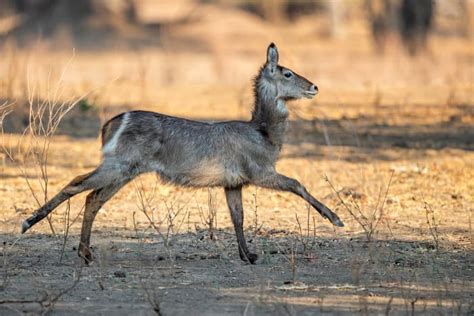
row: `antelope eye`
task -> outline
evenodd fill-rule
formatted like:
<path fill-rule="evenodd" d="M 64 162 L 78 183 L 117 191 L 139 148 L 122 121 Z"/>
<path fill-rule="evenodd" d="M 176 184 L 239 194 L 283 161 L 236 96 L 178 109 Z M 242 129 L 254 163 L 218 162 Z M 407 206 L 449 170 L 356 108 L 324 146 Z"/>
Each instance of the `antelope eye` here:
<path fill-rule="evenodd" d="M 284 75 L 287 79 L 288 78 L 292 77 L 293 73 L 292 75 L 292 72 L 285 72 Z"/>

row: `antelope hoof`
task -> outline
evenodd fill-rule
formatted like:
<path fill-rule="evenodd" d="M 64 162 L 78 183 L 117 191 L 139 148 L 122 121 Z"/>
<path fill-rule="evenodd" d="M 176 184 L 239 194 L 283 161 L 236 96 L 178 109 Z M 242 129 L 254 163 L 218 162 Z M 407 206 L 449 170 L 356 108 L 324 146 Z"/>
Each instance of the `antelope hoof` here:
<path fill-rule="evenodd" d="M 89 247 L 81 246 L 80 245 L 78 252 L 78 256 L 83 259 L 85 264 L 88 265 L 93 261 L 93 257 Z"/>
<path fill-rule="evenodd" d="M 335 213 L 333 213 L 331 218 L 330 219 L 331 223 L 336 226 L 339 227 L 344 227 L 344 224 L 340 219 Z"/>
<path fill-rule="evenodd" d="M 240 256 L 241 260 L 245 262 L 249 262 L 251 264 L 255 264 L 258 258 L 258 255 L 254 253 L 250 253 L 250 252 L 246 254 L 240 254 Z"/>
<path fill-rule="evenodd" d="M 340 227 L 344 227 L 344 225 L 340 218 L 339 218 L 337 214 L 326 208 L 326 209 L 321 212 L 321 215 L 328 220 L 335 226 Z"/>

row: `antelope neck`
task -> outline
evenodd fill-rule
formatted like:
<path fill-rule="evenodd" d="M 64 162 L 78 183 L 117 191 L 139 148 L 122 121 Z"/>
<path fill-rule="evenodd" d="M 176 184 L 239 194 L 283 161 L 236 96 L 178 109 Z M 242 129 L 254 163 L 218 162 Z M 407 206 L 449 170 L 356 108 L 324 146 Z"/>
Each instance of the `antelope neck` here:
<path fill-rule="evenodd" d="M 268 139 L 270 143 L 281 148 L 283 142 L 287 124 L 288 112 L 284 99 L 278 98 L 277 90 L 275 86 L 269 83 L 259 75 L 255 80 L 254 86 L 255 102 L 251 122 L 256 125 L 256 128 Z"/>

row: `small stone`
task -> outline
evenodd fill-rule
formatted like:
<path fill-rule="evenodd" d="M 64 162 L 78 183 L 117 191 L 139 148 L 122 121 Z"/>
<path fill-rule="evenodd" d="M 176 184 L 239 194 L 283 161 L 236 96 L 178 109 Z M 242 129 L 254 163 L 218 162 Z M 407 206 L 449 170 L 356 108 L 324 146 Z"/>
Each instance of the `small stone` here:
<path fill-rule="evenodd" d="M 462 199 L 462 195 L 456 194 L 451 194 L 451 198 L 457 200 L 458 199 Z"/>
<path fill-rule="evenodd" d="M 120 278 L 124 278 L 126 277 L 126 273 L 123 271 L 115 271 L 114 274 L 115 277 Z"/>

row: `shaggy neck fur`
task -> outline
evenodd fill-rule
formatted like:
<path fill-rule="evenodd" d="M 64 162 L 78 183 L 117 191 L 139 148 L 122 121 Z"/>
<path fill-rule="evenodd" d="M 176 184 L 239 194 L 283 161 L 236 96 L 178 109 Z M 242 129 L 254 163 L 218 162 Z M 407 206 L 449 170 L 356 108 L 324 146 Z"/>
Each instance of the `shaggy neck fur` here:
<path fill-rule="evenodd" d="M 288 111 L 286 107 L 284 99 L 279 98 L 276 86 L 270 83 L 264 76 L 265 69 L 263 66 L 258 75 L 254 81 L 254 91 L 255 101 L 251 122 L 256 125 L 257 129 L 268 139 L 271 144 L 281 148 L 284 140 L 284 136 L 287 125 Z"/>

